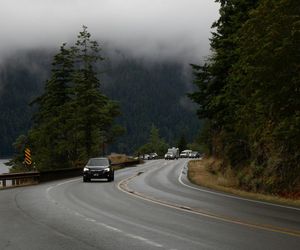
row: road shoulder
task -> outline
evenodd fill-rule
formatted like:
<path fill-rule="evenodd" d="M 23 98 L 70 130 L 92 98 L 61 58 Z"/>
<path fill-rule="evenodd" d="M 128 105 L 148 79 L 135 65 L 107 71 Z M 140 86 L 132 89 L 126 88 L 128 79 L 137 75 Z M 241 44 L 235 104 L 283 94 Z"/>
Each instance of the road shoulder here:
<path fill-rule="evenodd" d="M 239 188 L 237 182 L 234 177 L 232 173 L 227 173 L 223 174 L 219 172 L 213 171 L 208 167 L 212 160 L 205 158 L 200 160 L 193 160 L 188 163 L 188 171 L 187 176 L 190 182 L 199 186 L 206 187 L 215 190 L 239 196 L 244 198 L 256 200 L 278 204 L 283 205 L 292 206 L 300 208 L 300 199 L 289 199 L 278 196 L 266 194 L 252 192 L 248 192 Z"/>

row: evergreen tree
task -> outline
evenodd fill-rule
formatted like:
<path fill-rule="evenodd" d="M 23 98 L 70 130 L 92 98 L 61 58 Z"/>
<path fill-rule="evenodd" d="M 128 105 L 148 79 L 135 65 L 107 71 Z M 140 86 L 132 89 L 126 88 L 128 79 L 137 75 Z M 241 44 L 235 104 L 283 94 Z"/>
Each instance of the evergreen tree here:
<path fill-rule="evenodd" d="M 182 132 L 182 134 L 179 140 L 178 139 L 177 147 L 178 147 L 180 152 L 186 149 L 187 149 L 187 142 L 184 134 Z"/>
<path fill-rule="evenodd" d="M 213 155 L 221 157 L 225 162 L 224 166 L 229 166 L 236 171 L 241 186 L 255 191 L 259 189 L 270 192 L 297 192 L 296 187 L 299 182 L 300 162 L 299 153 L 300 115 L 300 94 L 299 89 L 300 83 L 299 66 L 300 2 L 295 0 L 286 0 L 232 1 L 221 1 L 220 19 L 213 26 L 218 29 L 213 35 L 211 45 L 214 53 L 210 60 L 203 66 L 193 65 L 195 76 L 195 82 L 199 90 L 191 95 L 192 99 L 199 104 L 198 114 L 200 118 L 207 118 L 206 135 L 203 136 Z"/>
<path fill-rule="evenodd" d="M 248 135 L 252 158 L 254 169 L 248 185 L 253 185 L 255 178 L 255 183 L 264 189 L 273 191 L 293 190 L 299 181 L 300 165 L 299 151 L 300 133 L 300 69 L 299 65 L 300 47 L 300 27 L 299 23 L 300 17 L 300 2 L 295 0 L 263 0 L 256 10 L 252 12 L 251 17 L 239 31 L 239 59 L 234 66 L 229 78 L 233 91 L 239 93 L 241 101 L 236 110 L 236 116 L 235 131 Z M 231 90 L 227 96 L 233 95 Z"/>
<path fill-rule="evenodd" d="M 113 125 L 114 119 L 120 113 L 118 105 L 102 94 L 96 68 L 97 62 L 103 59 L 100 54 L 100 48 L 97 42 L 90 39 L 90 34 L 84 26 L 78 37 L 76 44 L 70 48 L 66 48 L 66 44 L 62 45 L 58 54 L 54 57 L 50 79 L 46 82 L 45 93 L 32 103 L 38 105 L 38 110 L 34 117 L 34 124 L 28 135 L 28 143 L 32 150 L 33 160 L 39 169 L 43 169 L 64 168 L 74 166 L 82 165 L 89 157 L 98 156 L 102 153 L 104 144 L 112 141 L 117 134 L 116 133 L 120 134 L 120 127 Z"/>
<path fill-rule="evenodd" d="M 152 124 L 150 132 L 149 144 L 151 145 L 152 150 L 150 151 L 155 152 L 159 155 L 163 155 L 166 151 L 168 147 L 168 146 L 164 139 L 160 137 L 158 128 L 156 127 Z"/>
<path fill-rule="evenodd" d="M 155 152 L 159 155 L 161 156 L 162 155 L 167 151 L 168 145 L 163 138 L 160 137 L 158 128 L 156 127 L 152 124 L 150 131 L 149 140 L 148 138 L 148 143 L 147 143 L 142 146 L 137 150 L 136 154 L 143 154 Z"/>
<path fill-rule="evenodd" d="M 220 2 L 220 18 L 211 26 L 216 30 L 213 34 L 211 41 L 211 47 L 213 51 L 212 57 L 202 66 L 196 65 L 192 65 L 195 77 L 194 84 L 198 87 L 198 91 L 189 95 L 192 100 L 199 104 L 198 115 L 200 119 L 206 119 L 209 128 L 206 130 L 210 138 L 208 142 L 211 154 L 222 157 L 226 155 L 225 151 L 228 147 L 228 143 L 239 140 L 232 130 L 231 124 L 234 117 L 234 107 L 239 100 L 231 99 L 226 98 L 226 92 L 228 87 L 228 76 L 232 70 L 232 66 L 238 59 L 237 47 L 238 31 L 248 18 L 250 11 L 257 6 L 257 0 L 218 0 L 215 2 Z"/>
<path fill-rule="evenodd" d="M 90 34 L 84 25 L 82 32 L 78 35 L 78 39 L 75 46 L 72 48 L 75 55 L 76 67 L 76 71 L 74 75 L 74 82 L 75 98 L 73 102 L 76 114 L 76 122 L 77 126 L 75 130 L 75 134 L 77 137 L 78 147 L 76 150 L 82 159 L 98 154 L 102 143 L 102 131 L 104 116 L 104 109 L 108 99 L 99 91 L 100 86 L 100 82 L 96 76 L 95 65 L 98 60 L 103 60 L 99 53 L 100 49 L 98 43 L 90 40 Z"/>
<path fill-rule="evenodd" d="M 91 34 L 87 31 L 87 27 L 83 26 L 83 30 L 79 35 L 76 44 L 73 48 L 77 67 L 74 76 L 74 82 L 75 96 L 74 105 L 76 108 L 76 112 L 77 124 L 79 124 L 76 131 L 79 141 L 79 153 L 85 160 L 85 158 L 99 155 L 103 150 L 103 144 L 105 144 L 112 141 L 116 133 L 120 134 L 123 131 L 118 127 L 114 127 L 112 126 L 114 118 L 120 114 L 119 108 L 116 102 L 110 100 L 100 92 L 100 82 L 97 76 L 96 66 L 97 61 L 104 60 L 100 54 L 101 50 L 97 42 L 90 39 Z"/>
<path fill-rule="evenodd" d="M 29 132 L 29 142 L 34 150 L 33 159 L 45 168 L 58 168 L 71 166 L 68 162 L 69 155 L 68 148 L 64 147 L 70 143 L 68 139 L 69 132 L 66 124 L 67 122 L 67 114 L 69 114 L 69 110 L 66 110 L 69 102 L 72 98 L 71 88 L 73 71 L 73 57 L 72 52 L 68 49 L 66 49 L 66 44 L 63 44 L 60 49 L 59 53 L 55 55 L 52 65 L 51 75 L 50 79 L 46 82 L 45 93 L 40 97 L 35 100 L 32 104 L 38 104 L 39 109 L 33 118 L 34 123 L 33 127 Z"/>

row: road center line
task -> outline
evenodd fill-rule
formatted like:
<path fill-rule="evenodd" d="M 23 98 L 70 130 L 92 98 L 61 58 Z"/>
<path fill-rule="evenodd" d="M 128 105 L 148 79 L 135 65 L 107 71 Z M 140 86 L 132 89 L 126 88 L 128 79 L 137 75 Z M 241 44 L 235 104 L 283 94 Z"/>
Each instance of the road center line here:
<path fill-rule="evenodd" d="M 184 206 L 185 205 L 176 204 L 150 197 L 144 194 L 139 193 L 128 188 L 128 183 L 134 178 L 138 176 L 137 174 L 126 178 L 122 180 L 118 183 L 117 188 L 121 191 L 130 195 L 134 197 L 142 199 L 146 201 L 150 202 L 167 207 L 175 209 L 189 213 L 195 214 L 213 219 L 243 226 L 274 232 L 278 233 L 285 234 L 296 237 L 300 237 L 300 231 L 285 228 L 277 227 L 270 225 L 266 225 L 256 224 L 244 221 L 239 220 L 234 218 L 222 216 L 217 214 L 211 213 L 197 209 Z"/>

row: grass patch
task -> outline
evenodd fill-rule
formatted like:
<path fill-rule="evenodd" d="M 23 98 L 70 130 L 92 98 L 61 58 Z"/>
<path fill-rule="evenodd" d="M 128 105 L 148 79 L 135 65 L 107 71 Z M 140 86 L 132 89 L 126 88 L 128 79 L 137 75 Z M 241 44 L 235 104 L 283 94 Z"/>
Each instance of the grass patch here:
<path fill-rule="evenodd" d="M 107 157 L 111 160 L 112 164 L 120 164 L 126 162 L 127 162 L 128 158 L 129 157 L 124 154 L 112 154 Z"/>
<path fill-rule="evenodd" d="M 136 159 L 128 156 L 124 154 L 112 154 L 107 157 L 111 160 L 112 164 L 119 164 L 126 163 L 134 161 L 136 161 Z"/>
<path fill-rule="evenodd" d="M 134 164 L 138 159 L 128 156 L 124 154 L 112 154 L 107 157 L 111 160 L 111 161 L 114 166 L 113 165 L 114 170 L 118 170 L 124 168 L 126 166 L 131 166 L 132 164 L 130 163 L 133 163 Z"/>
<path fill-rule="evenodd" d="M 205 158 L 201 160 L 193 160 L 189 162 L 188 167 L 188 177 L 191 182 L 195 184 L 228 193 L 251 199 L 263 201 L 285 205 L 300 207 L 300 198 L 288 199 L 283 197 L 272 195 L 245 191 L 238 187 L 238 180 L 230 169 L 225 171 L 222 167 L 222 161 L 212 158 Z"/>

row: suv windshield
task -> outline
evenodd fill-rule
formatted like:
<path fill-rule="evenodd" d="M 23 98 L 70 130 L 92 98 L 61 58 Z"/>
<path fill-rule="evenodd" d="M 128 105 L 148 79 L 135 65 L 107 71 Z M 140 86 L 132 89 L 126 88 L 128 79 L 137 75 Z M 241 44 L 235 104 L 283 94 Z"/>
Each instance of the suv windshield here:
<path fill-rule="evenodd" d="M 87 165 L 90 166 L 108 166 L 109 164 L 109 160 L 105 158 L 94 158 L 96 159 L 91 159 L 89 160 Z"/>

